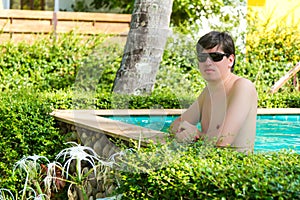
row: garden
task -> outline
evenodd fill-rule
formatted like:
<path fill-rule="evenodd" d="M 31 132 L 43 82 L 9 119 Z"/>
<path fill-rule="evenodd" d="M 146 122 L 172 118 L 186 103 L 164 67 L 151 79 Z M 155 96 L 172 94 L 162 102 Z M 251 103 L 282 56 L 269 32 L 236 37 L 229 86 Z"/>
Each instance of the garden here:
<path fill-rule="evenodd" d="M 67 199 L 99 199 L 108 196 L 126 199 L 300 199 L 300 154 L 289 150 L 246 155 L 227 149 L 217 149 L 200 141 L 189 145 L 179 145 L 170 140 L 165 144 L 150 144 L 142 149 L 136 140 L 125 144 L 121 141 L 114 141 L 119 145 L 120 151 L 110 158 L 101 158 L 90 148 L 82 146 L 71 137 L 72 133 L 62 135 L 54 118 L 49 114 L 56 109 L 150 109 L 159 107 L 166 109 L 187 108 L 206 85 L 197 68 L 194 49 L 197 36 L 190 34 L 190 30 L 176 27 L 167 42 L 157 76 L 153 93 L 146 95 L 124 95 L 112 93 L 115 75 L 121 63 L 125 42 L 114 42 L 114 35 L 98 35 L 87 37 L 72 33 L 37 38 L 34 43 L 14 43 L 10 41 L 0 44 L 0 87 L 1 93 L 0 114 L 1 118 L 0 129 L 0 199 Z M 270 87 L 300 61 L 300 36 L 299 29 L 280 24 L 275 27 L 256 24 L 255 15 L 247 14 L 248 27 L 245 33 L 246 45 L 237 49 L 235 73 L 250 80 L 255 84 L 258 94 L 258 108 L 300 108 L 299 75 L 288 81 L 277 93 L 271 94 Z M 215 28 L 226 30 L 224 26 Z"/>

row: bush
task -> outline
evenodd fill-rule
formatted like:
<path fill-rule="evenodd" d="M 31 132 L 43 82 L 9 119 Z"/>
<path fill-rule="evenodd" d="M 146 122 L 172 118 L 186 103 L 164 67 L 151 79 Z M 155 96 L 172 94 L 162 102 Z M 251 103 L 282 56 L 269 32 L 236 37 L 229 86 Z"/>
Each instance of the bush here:
<path fill-rule="evenodd" d="M 13 190 L 18 186 L 20 179 L 12 176 L 13 165 L 24 156 L 31 155 L 41 155 L 52 156 L 61 149 L 63 148 L 64 138 L 55 127 L 54 120 L 49 114 L 51 111 L 50 104 L 42 98 L 34 91 L 27 88 L 22 88 L 18 90 L 7 92 L 2 92 L 0 99 L 0 116 L 1 120 L 0 127 L 0 155 L 1 159 L 0 166 L 0 177 L 1 175 L 0 183 L 1 187 L 7 188 Z"/>
<path fill-rule="evenodd" d="M 300 104 L 300 93 L 298 92 L 293 92 L 289 93 L 276 93 L 271 95 L 267 93 L 264 93 L 260 94 L 258 101 L 258 103 L 259 107 L 266 108 L 299 108 Z"/>
<path fill-rule="evenodd" d="M 132 152 L 125 155 L 123 159 L 123 168 L 116 172 L 121 181 L 117 193 L 122 195 L 123 199 L 299 199 L 300 194 L 299 190 L 300 166 L 299 161 L 300 155 L 294 152 L 286 151 L 263 153 L 258 153 L 247 155 L 230 150 L 225 148 L 221 149 L 203 145 L 201 141 L 189 146 L 180 146 L 172 144 L 157 146 Z"/>
<path fill-rule="evenodd" d="M 159 108 L 163 109 L 182 108 L 187 108 L 194 101 L 194 97 L 187 96 L 183 97 L 177 97 L 174 93 L 168 92 L 162 93 L 158 92 L 154 92 L 150 95 L 144 95 L 136 96 L 115 94 L 107 93 L 109 92 L 95 93 L 82 92 L 77 94 L 72 90 L 62 90 L 54 92 L 49 92 L 41 94 L 51 105 L 52 109 L 150 109 Z"/>
<path fill-rule="evenodd" d="M 78 68 L 82 65 L 85 58 L 90 55 L 92 51 L 98 44 L 104 40 L 105 36 L 91 37 L 87 39 L 77 35 L 71 33 L 62 35 L 55 41 L 50 38 L 40 38 L 35 40 L 33 44 L 26 43 L 26 41 L 16 44 L 12 42 L 2 43 L 0 46 L 0 73 L 0 91 L 15 89 L 21 87 L 35 87 L 41 90 L 47 90 L 60 89 L 72 86 L 74 84 Z"/>
<path fill-rule="evenodd" d="M 273 24 L 271 23 L 272 16 L 270 16 L 261 24 L 258 23 L 257 17 L 257 13 L 249 9 L 248 19 L 249 25 L 248 29 L 246 51 L 247 51 L 246 58 L 248 67 L 242 68 L 241 74 L 251 74 L 252 77 L 255 78 L 255 82 L 258 87 L 260 94 L 267 92 L 271 86 L 283 76 L 299 62 L 300 62 L 300 51 L 299 47 L 300 43 L 300 36 L 299 27 L 288 26 L 285 21 L 287 19 L 283 17 L 280 24 Z M 278 92 L 288 93 L 297 89 L 292 86 L 292 80 L 289 80 Z M 300 74 L 298 72 L 298 78 L 300 78 Z"/>

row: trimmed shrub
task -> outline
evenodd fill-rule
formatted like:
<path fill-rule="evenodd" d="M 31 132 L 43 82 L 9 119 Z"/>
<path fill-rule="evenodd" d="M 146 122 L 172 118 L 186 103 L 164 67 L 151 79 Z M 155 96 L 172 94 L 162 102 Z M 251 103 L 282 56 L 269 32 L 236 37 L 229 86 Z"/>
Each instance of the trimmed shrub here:
<path fill-rule="evenodd" d="M 0 166 L 0 177 L 1 175 L 0 183 L 1 187 L 13 190 L 18 186 L 20 179 L 11 175 L 14 164 L 24 156 L 33 155 L 38 155 L 50 157 L 54 155 L 64 147 L 63 143 L 65 142 L 64 138 L 55 127 L 54 120 L 49 114 L 51 111 L 50 104 L 38 95 L 35 91 L 28 88 L 22 88 L 19 90 L 15 90 L 8 92 L 2 92 L 0 99 L 0 116 L 1 120 L 0 127 L 0 155 L 1 159 Z"/>
<path fill-rule="evenodd" d="M 201 141 L 187 146 L 173 145 L 163 146 L 154 146 L 136 151 L 131 151 L 124 156 L 122 164 L 123 168 L 115 172 L 120 179 L 120 186 L 117 191 L 118 194 L 122 194 L 122 199 L 299 199 L 300 195 L 299 187 L 300 185 L 300 166 L 299 161 L 300 155 L 291 151 L 286 151 L 263 153 L 257 153 L 246 155 L 226 148 L 222 149 L 204 145 Z"/>
<path fill-rule="evenodd" d="M 26 43 L 26 41 L 16 44 L 10 41 L 0 44 L 0 79 L 1 77 L 0 86 L 0 91 L 9 90 L 22 87 L 35 87 L 41 90 L 47 90 L 60 89 L 72 86 L 74 84 L 78 68 L 82 65 L 85 58 L 90 55 L 97 45 L 103 41 L 106 38 L 103 36 L 84 38 L 81 36 L 75 34 L 69 33 L 60 36 L 58 40 L 53 40 L 50 38 L 42 38 L 35 40 L 33 44 Z"/>
<path fill-rule="evenodd" d="M 137 96 L 113 94 L 107 92 L 97 93 L 93 93 L 83 92 L 78 94 L 74 94 L 74 91 L 70 90 L 59 90 L 61 91 L 43 93 L 41 94 L 51 105 L 52 109 L 155 109 L 159 109 L 186 108 L 194 102 L 194 97 L 187 96 L 185 97 L 177 96 L 173 93 L 169 92 L 161 93 L 157 92 L 153 92 L 151 95 Z"/>

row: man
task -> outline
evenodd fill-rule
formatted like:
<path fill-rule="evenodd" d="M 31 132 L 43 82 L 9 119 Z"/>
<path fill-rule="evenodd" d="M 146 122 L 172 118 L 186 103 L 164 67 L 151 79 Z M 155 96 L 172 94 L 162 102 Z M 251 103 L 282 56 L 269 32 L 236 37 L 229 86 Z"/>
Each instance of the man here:
<path fill-rule="evenodd" d="M 198 60 L 198 65 L 203 78 L 207 81 L 207 85 L 197 99 L 180 117 L 175 120 L 171 126 L 171 132 L 175 133 L 175 138 L 180 142 L 191 142 L 200 139 L 206 139 L 214 143 L 218 147 L 230 147 L 242 152 L 253 152 L 256 130 L 257 98 L 257 93 L 254 85 L 249 80 L 240 77 L 232 73 L 235 62 L 235 48 L 234 43 L 230 35 L 224 32 L 212 31 L 201 37 L 198 42 L 196 47 Z M 195 126 L 200 122 L 201 131 Z"/>

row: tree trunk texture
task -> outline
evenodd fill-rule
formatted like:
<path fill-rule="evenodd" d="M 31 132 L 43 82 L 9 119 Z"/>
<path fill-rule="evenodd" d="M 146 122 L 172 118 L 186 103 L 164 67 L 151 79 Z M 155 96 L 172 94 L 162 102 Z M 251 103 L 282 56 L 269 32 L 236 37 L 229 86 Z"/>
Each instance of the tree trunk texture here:
<path fill-rule="evenodd" d="M 114 82 L 113 92 L 121 94 L 132 94 L 136 95 L 143 94 L 150 94 L 154 87 L 157 72 L 161 61 L 167 38 L 170 32 L 169 26 L 172 9 L 173 0 L 135 0 L 133 13 L 130 25 L 130 31 L 129 31 L 120 67 L 117 72 Z"/>

